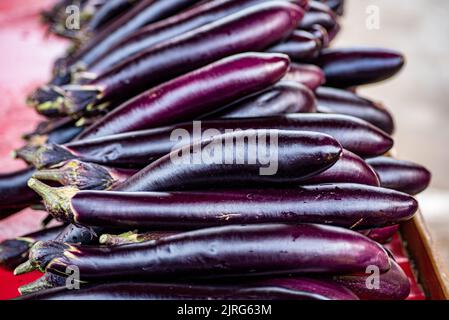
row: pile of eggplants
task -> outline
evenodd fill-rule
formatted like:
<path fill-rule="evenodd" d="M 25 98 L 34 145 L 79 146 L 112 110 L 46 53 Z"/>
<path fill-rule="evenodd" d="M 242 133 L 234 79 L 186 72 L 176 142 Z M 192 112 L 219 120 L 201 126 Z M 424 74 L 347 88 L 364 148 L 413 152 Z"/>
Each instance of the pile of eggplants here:
<path fill-rule="evenodd" d="M 65 30 L 66 9 L 73 1 L 61 0 L 41 15 L 51 31 L 73 42 L 67 53 L 55 62 L 53 78 L 30 94 L 27 102 L 47 118 L 24 136 L 25 144 L 13 154 L 29 165 L 25 170 L 0 175 L 0 220 L 31 206 L 42 207 L 62 225 L 45 229 L 0 243 L 0 266 L 13 270 L 18 275 L 39 269 L 43 277 L 20 288 L 23 299 L 79 300 L 141 299 L 236 300 L 395 300 L 409 297 L 410 281 L 384 246 L 418 210 L 418 202 L 412 197 L 428 188 L 432 174 L 423 166 L 391 157 L 395 124 L 391 112 L 378 101 L 358 95 L 357 87 L 390 79 L 403 68 L 405 58 L 396 51 L 377 48 L 332 48 L 332 43 L 341 30 L 340 17 L 344 11 L 344 0 L 213 0 L 209 1 L 187 0 L 92 0 L 78 1 L 82 14 L 81 29 Z M 80 290 L 69 290 L 64 287 L 74 265 L 79 271 Z M 368 286 L 373 268 L 379 273 L 379 285 L 374 288 Z"/>

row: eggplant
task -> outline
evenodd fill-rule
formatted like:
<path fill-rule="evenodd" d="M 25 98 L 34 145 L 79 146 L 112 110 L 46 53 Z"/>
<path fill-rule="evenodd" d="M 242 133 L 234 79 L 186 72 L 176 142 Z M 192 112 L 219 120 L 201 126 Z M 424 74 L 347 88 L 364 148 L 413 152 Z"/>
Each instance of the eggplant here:
<path fill-rule="evenodd" d="M 319 55 L 322 48 L 322 43 L 320 39 L 312 33 L 302 30 L 295 30 L 291 36 L 287 40 L 276 45 L 266 50 L 267 52 L 278 53 L 282 53 L 287 55 L 294 61 L 299 61 L 304 62 L 316 59 Z"/>
<path fill-rule="evenodd" d="M 405 57 L 400 53 L 392 50 L 373 48 L 335 48 L 323 50 L 321 55 L 316 64 L 323 69 L 327 80 L 326 85 L 331 87 L 342 88 L 346 88 L 379 82 L 391 78 L 401 70 L 405 63 Z"/>
<path fill-rule="evenodd" d="M 203 2 L 190 9 L 156 23 L 151 24 L 137 31 L 113 47 L 104 54 L 91 63 L 87 68 L 90 72 L 100 73 L 118 64 L 128 58 L 160 43 L 173 38 L 190 31 L 216 21 L 244 9 L 260 3 L 267 2 L 267 0 L 215 0 Z M 306 1 L 298 0 L 291 0 L 291 2 L 304 8 Z"/>
<path fill-rule="evenodd" d="M 155 86 L 222 59 L 233 55 L 250 51 L 262 51 L 287 37 L 294 29 L 296 23 L 303 17 L 303 10 L 293 4 L 283 1 L 269 2 L 254 6 L 164 42 L 126 60 L 122 63 L 98 75 L 86 74 L 88 79 L 80 85 L 73 85 L 62 87 L 44 87 L 30 97 L 29 102 L 37 107 L 38 111 L 47 115 L 76 114 L 88 109 L 93 109 L 107 105 L 114 101 L 123 102 Z"/>
<path fill-rule="evenodd" d="M 317 106 L 318 111 L 322 113 L 335 113 L 353 116 L 364 120 L 376 126 L 389 134 L 394 133 L 395 127 L 394 120 L 390 112 L 383 106 L 379 103 L 371 101 L 347 90 L 343 90 L 326 87 L 321 87 L 316 90 Z"/>
<path fill-rule="evenodd" d="M 32 178 L 28 185 L 43 197 L 48 211 L 58 220 L 84 226 L 132 228 L 171 228 L 171 230 L 206 227 L 226 224 L 297 223 L 320 223 L 360 230 L 394 225 L 412 218 L 418 209 L 417 201 L 411 196 L 391 190 L 364 185 L 348 184 L 332 184 L 307 186 L 284 189 L 230 190 L 177 192 L 136 192 L 98 191 L 80 191 L 72 187 L 52 188 Z"/>
<path fill-rule="evenodd" d="M 10 173 L 0 175 L 0 219 L 4 218 L 11 214 L 19 211 L 31 205 L 39 202 L 39 198 L 34 191 L 27 187 L 27 182 L 32 176 L 34 172 L 34 168 L 30 167 L 25 169 Z"/>
<path fill-rule="evenodd" d="M 325 76 L 323 71 L 319 68 L 313 65 L 305 64 L 291 63 L 289 70 L 283 79 L 284 80 L 297 82 L 303 84 L 313 91 L 315 91 L 319 87 L 325 83 Z"/>
<path fill-rule="evenodd" d="M 109 300 L 206 300 L 244 300 L 248 301 L 255 300 L 263 301 L 272 300 L 358 300 L 357 296 L 347 289 L 330 281 L 303 278 L 287 279 L 280 278 L 268 280 L 260 283 L 248 284 L 244 286 L 240 285 L 223 285 L 173 284 L 125 282 L 110 284 L 100 284 L 88 286 L 79 290 L 68 290 L 64 288 L 57 288 L 21 298 L 20 300 Z"/>
<path fill-rule="evenodd" d="M 431 174 L 424 166 L 407 161 L 399 160 L 389 157 L 379 157 L 367 160 L 369 165 L 375 170 L 379 177 L 382 186 L 391 189 L 414 195 L 421 193 L 428 187 L 431 181 Z"/>
<path fill-rule="evenodd" d="M 344 149 L 340 158 L 332 167 L 327 170 L 304 181 L 303 184 L 313 184 L 338 183 L 346 183 L 361 184 L 379 187 L 380 185 L 379 179 L 373 169 L 362 159 L 358 156 Z"/>
<path fill-rule="evenodd" d="M 314 94 L 305 86 L 299 83 L 288 81 L 280 81 L 272 87 L 263 91 L 242 99 L 227 106 L 222 110 L 207 116 L 206 118 L 238 118 L 261 117 L 265 117 L 293 113 L 316 113 L 316 102 Z"/>
<path fill-rule="evenodd" d="M 339 159 L 342 149 L 340 145 L 334 138 L 323 134 L 308 132 L 273 130 L 247 130 L 219 135 L 211 132 L 212 136 L 174 150 L 169 154 L 152 163 L 132 177 L 114 187 L 115 191 L 137 192 L 142 191 L 162 191 L 203 190 L 211 188 L 248 187 L 270 187 L 297 184 L 329 168 Z"/>
<path fill-rule="evenodd" d="M 102 138 L 81 140 L 63 146 L 53 145 L 47 145 L 40 148 L 37 152 L 30 154 L 29 158 L 37 168 L 49 167 L 70 159 L 78 159 L 82 161 L 91 162 L 115 167 L 126 166 L 144 167 L 153 161 L 171 152 L 175 146 L 182 146 L 182 141 L 176 141 L 170 139 L 172 132 L 185 132 L 187 136 L 192 137 L 192 141 L 184 141 L 184 145 L 202 138 L 204 132 L 210 129 L 214 129 L 224 134 L 226 130 L 238 128 L 242 130 L 257 129 L 271 129 L 320 132 L 332 136 L 346 149 L 362 157 L 371 157 L 384 154 L 393 147 L 393 140 L 382 131 L 359 119 L 341 115 L 315 114 L 290 114 L 285 116 L 258 118 L 211 120 L 183 123 L 178 125 L 116 135 Z"/>
<path fill-rule="evenodd" d="M 43 241 L 52 240 L 63 230 L 64 226 L 59 226 L 40 230 L 36 232 L 30 233 L 18 238 L 6 240 L 0 243 L 0 266 L 8 269 L 13 270 L 19 265 L 27 260 L 29 250 L 34 243 L 38 241 Z"/>
<path fill-rule="evenodd" d="M 410 295 L 410 282 L 407 276 L 398 264 L 394 260 L 390 259 L 391 269 L 386 272 L 380 274 L 378 285 L 380 286 L 376 289 L 371 282 L 370 276 L 373 274 L 357 275 L 350 276 L 346 275 L 333 277 L 333 280 L 339 284 L 348 288 L 352 291 L 362 300 L 404 300 Z"/>
<path fill-rule="evenodd" d="M 63 275 L 67 273 L 67 266 L 77 266 L 82 281 L 95 281 L 119 279 L 128 279 L 132 280 L 158 278 L 178 278 L 182 276 L 208 279 L 238 276 L 243 275 L 247 276 L 315 273 L 342 274 L 364 272 L 368 266 L 376 266 L 383 272 L 391 269 L 388 254 L 380 245 L 356 232 L 340 228 L 318 225 L 298 225 L 266 224 L 254 226 L 226 226 L 187 232 L 150 242 L 113 247 L 103 247 L 72 245 L 52 241 L 36 243 L 31 250 L 29 265 L 42 271 Z"/>
<path fill-rule="evenodd" d="M 336 36 L 340 30 L 340 25 L 339 25 L 337 17 L 333 11 L 326 5 L 317 1 L 309 1 L 309 10 L 304 16 L 303 20 L 299 23 L 299 28 L 305 30 L 309 30 L 313 29 L 317 25 L 322 27 L 325 29 L 328 36 L 328 42 L 332 41 Z M 324 44 L 328 46 L 328 43 Z"/>
<path fill-rule="evenodd" d="M 33 178 L 41 180 L 56 182 L 63 186 L 72 186 L 82 190 L 104 190 L 108 189 L 118 182 L 122 182 L 134 175 L 137 170 L 127 169 L 121 169 L 106 167 L 91 163 L 87 163 L 76 160 L 70 160 L 48 169 L 38 170 L 33 174 Z"/>
<path fill-rule="evenodd" d="M 247 53 L 229 57 L 185 75 L 146 92 L 129 101 L 106 116 L 87 129 L 80 135 L 79 139 L 93 138 L 155 127 L 193 119 L 199 116 L 210 113 L 223 107 L 241 97 L 255 93 L 272 85 L 285 75 L 289 64 L 288 57 L 284 55 Z"/>

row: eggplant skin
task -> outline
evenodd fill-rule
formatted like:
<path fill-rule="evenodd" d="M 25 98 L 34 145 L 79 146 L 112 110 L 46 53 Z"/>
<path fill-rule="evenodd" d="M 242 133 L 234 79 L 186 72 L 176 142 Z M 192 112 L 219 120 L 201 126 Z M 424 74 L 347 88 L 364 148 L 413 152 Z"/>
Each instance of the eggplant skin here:
<path fill-rule="evenodd" d="M 89 226 L 136 227 L 187 229 L 220 225 L 243 224 L 284 223 L 290 224 L 303 223 L 318 223 L 357 229 L 367 229 L 392 225 L 411 219 L 418 209 L 418 203 L 413 197 L 396 191 L 363 185 L 349 184 L 330 184 L 326 185 L 315 185 L 286 189 L 214 191 L 176 192 L 169 193 L 141 192 L 130 193 L 122 192 L 92 192 L 84 191 L 78 192 L 70 201 L 72 211 L 61 216 L 61 212 L 51 212 L 62 219 L 68 219 L 77 224 Z"/>
<path fill-rule="evenodd" d="M 6 174 L 0 174 L 0 219 L 1 219 L 11 214 L 19 211 L 39 201 L 39 198 L 36 193 L 27 186 L 27 182 L 31 177 L 34 172 L 34 168 L 30 167 L 29 168 Z"/>
<path fill-rule="evenodd" d="M 20 298 L 20 300 L 132 300 L 245 300 L 342 300 L 358 300 L 357 296 L 347 289 L 329 280 L 299 279 L 280 279 L 266 280 L 262 282 L 243 286 L 203 285 L 148 283 L 141 283 L 131 282 L 93 285 L 81 288 L 81 290 L 68 290 L 64 288 L 58 288 L 47 290 Z"/>
<path fill-rule="evenodd" d="M 389 157 L 379 157 L 366 160 L 374 169 L 378 175 L 382 186 L 384 187 L 414 195 L 418 194 L 425 190 L 430 185 L 432 174 L 424 167 L 415 163 L 407 161 L 399 160 Z"/>
<path fill-rule="evenodd" d="M 354 231 L 335 227 L 308 224 L 296 225 L 265 224 L 253 226 L 228 226 L 205 229 L 182 233 L 150 242 L 113 247 L 69 245 L 54 241 L 40 242 L 34 245 L 30 252 L 30 265 L 43 271 L 58 274 L 66 274 L 68 266 L 77 266 L 83 281 L 93 281 L 109 279 L 124 279 L 135 280 L 156 278 L 177 279 L 181 276 L 207 279 L 240 276 L 250 276 L 284 274 L 348 274 L 364 272 L 368 266 L 376 266 L 383 272 L 389 270 L 390 266 L 388 254 L 382 246 Z"/>

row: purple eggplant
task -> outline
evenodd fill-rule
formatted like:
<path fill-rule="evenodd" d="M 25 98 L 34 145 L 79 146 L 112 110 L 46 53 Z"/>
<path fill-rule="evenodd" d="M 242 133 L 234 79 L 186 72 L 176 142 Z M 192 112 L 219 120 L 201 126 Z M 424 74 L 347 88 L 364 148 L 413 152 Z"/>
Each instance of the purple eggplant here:
<path fill-rule="evenodd" d="M 337 48 L 333 49 L 325 49 L 316 63 L 324 70 L 327 80 L 326 85 L 331 87 L 346 88 L 368 84 L 382 81 L 392 77 L 400 71 L 404 65 L 405 61 L 404 56 L 397 52 L 385 49 L 371 48 Z"/>
<path fill-rule="evenodd" d="M 207 25 L 164 42 L 142 53 L 132 57 L 120 64 L 99 75 L 88 74 L 88 78 L 95 78 L 80 85 L 74 85 L 63 87 L 47 87 L 37 91 L 30 99 L 30 103 L 37 105 L 37 109 L 47 115 L 70 114 L 75 114 L 88 109 L 94 109 L 99 106 L 103 107 L 113 101 L 125 101 L 148 89 L 229 56 L 250 51 L 262 51 L 285 38 L 294 31 L 295 25 L 303 16 L 303 10 L 293 4 L 283 1 L 265 3 L 251 7 Z M 240 74 L 241 79 L 247 75 Z M 193 91 L 201 91 L 198 87 Z"/>
<path fill-rule="evenodd" d="M 123 228 L 159 228 L 184 229 L 228 224 L 293 223 L 321 223 L 361 230 L 392 225 L 411 219 L 418 209 L 417 201 L 411 196 L 391 190 L 364 185 L 346 184 L 332 184 L 297 187 L 287 189 L 231 190 L 176 192 L 138 192 L 134 193 L 109 191 L 80 191 L 72 187 L 52 188 L 32 178 L 28 185 L 42 196 L 49 212 L 58 220 L 85 226 L 118 227 Z"/>
<path fill-rule="evenodd" d="M 304 181 L 303 184 L 313 184 L 336 183 L 351 183 L 369 185 L 379 187 L 380 185 L 379 179 L 373 169 L 362 159 L 358 156 L 346 150 L 344 150 L 340 158 L 332 167 L 325 171 Z"/>
<path fill-rule="evenodd" d="M 134 55 L 162 42 L 173 38 L 182 34 L 216 21 L 237 12 L 254 5 L 268 1 L 266 0 L 214 0 L 204 2 L 190 9 L 141 29 L 136 32 L 116 45 L 103 55 L 98 58 L 88 66 L 88 70 L 98 74 Z M 298 0 L 291 0 L 291 2 L 304 8 L 306 1 Z"/>
<path fill-rule="evenodd" d="M 257 300 L 261 301 L 274 300 L 358 300 L 357 296 L 347 289 L 330 281 L 303 278 L 285 279 L 271 279 L 258 283 L 249 283 L 244 286 L 240 285 L 214 285 L 182 284 L 139 283 L 135 282 L 91 285 L 79 290 L 68 290 L 64 288 L 59 288 L 45 291 L 21 298 L 21 300 L 115 300 L 235 300 Z"/>
<path fill-rule="evenodd" d="M 160 191 L 203 190 L 211 188 L 248 187 L 268 187 L 294 185 L 328 169 L 339 159 L 342 149 L 339 143 L 333 138 L 327 135 L 310 132 L 271 130 L 247 130 L 212 136 L 174 150 L 169 154 L 154 162 L 124 182 L 114 187 L 115 191 L 135 192 L 140 191 Z"/>
<path fill-rule="evenodd" d="M 328 37 L 328 42 L 332 41 L 336 36 L 340 30 L 340 26 L 336 15 L 328 6 L 322 3 L 315 1 L 310 1 L 309 6 L 309 11 L 305 15 L 299 26 L 302 30 L 311 30 L 315 29 L 315 26 L 320 26 L 324 28 Z M 324 45 L 328 45 L 328 43 L 323 43 Z"/>
<path fill-rule="evenodd" d="M 393 140 L 380 130 L 369 124 L 356 118 L 341 115 L 309 114 L 291 114 L 284 116 L 259 118 L 237 119 L 209 120 L 198 122 L 190 122 L 168 127 L 159 128 L 89 140 L 82 140 L 62 146 L 54 145 L 48 145 L 43 147 L 37 152 L 28 156 L 38 168 L 48 167 L 72 159 L 112 166 L 128 166 L 143 167 L 172 151 L 175 146 L 181 146 L 179 141 L 174 141 L 170 139 L 172 132 L 183 131 L 194 140 L 183 142 L 187 144 L 200 139 L 206 130 L 213 129 L 223 133 L 230 129 L 248 130 L 253 129 L 271 129 L 320 132 L 332 136 L 346 149 L 360 156 L 371 157 L 383 154 L 393 147 Z"/>
<path fill-rule="evenodd" d="M 63 186 L 72 186 L 82 190 L 107 190 L 115 184 L 124 181 L 132 176 L 136 173 L 136 170 L 128 169 L 121 169 L 106 167 L 91 163 L 87 163 L 76 160 L 69 160 L 51 168 L 36 171 L 32 176 L 36 179 L 56 182 Z"/>
<path fill-rule="evenodd" d="M 340 228 L 318 225 L 299 225 L 266 224 L 254 226 L 229 226 L 212 228 L 183 233 L 154 241 L 115 247 L 103 247 L 70 245 L 54 241 L 40 242 L 34 245 L 30 252 L 30 265 L 42 271 L 58 274 L 66 274 L 68 266 L 78 266 L 82 281 L 91 281 L 109 279 L 129 279 L 168 278 L 184 276 L 198 278 L 218 278 L 243 275 L 248 276 L 282 274 L 318 273 L 341 274 L 365 272 L 367 266 L 377 266 L 383 273 L 391 268 L 388 255 L 381 246 L 356 232 Z"/>
<path fill-rule="evenodd" d="M 305 85 L 291 81 L 280 81 L 272 87 L 248 97 L 244 98 L 225 107 L 220 111 L 207 116 L 206 118 L 214 119 L 221 118 L 238 118 L 261 117 L 275 116 L 284 114 L 295 113 L 316 113 L 316 102 L 314 94 Z"/>
<path fill-rule="evenodd" d="M 322 48 L 322 44 L 321 40 L 311 33 L 303 30 L 296 30 L 287 40 L 276 45 L 266 50 L 267 52 L 278 53 L 282 53 L 287 55 L 294 61 L 301 61 L 299 62 L 309 61 L 317 58 L 319 55 Z"/>
<path fill-rule="evenodd" d="M 361 300 L 404 300 L 410 295 L 410 283 L 408 277 L 401 268 L 394 260 L 390 260 L 391 269 L 387 272 L 381 273 L 377 283 L 372 273 L 369 274 L 349 276 L 337 276 L 332 279 L 338 283 L 348 288 L 356 294 Z"/>
<path fill-rule="evenodd" d="M 165 1 L 143 0 L 131 10 L 105 28 L 98 34 L 90 40 L 88 44 L 83 47 L 71 61 L 72 65 L 76 64 L 87 65 L 100 56 L 110 48 L 128 36 L 142 27 L 151 23 L 161 20 L 174 14 L 198 2 L 198 0 L 177 0 Z"/>
<path fill-rule="evenodd" d="M 285 75 L 289 64 L 287 56 L 275 54 L 263 54 L 249 53 L 234 56 L 224 59 L 191 73 L 187 74 L 144 93 L 126 103 L 100 120 L 80 135 L 79 139 L 93 138 L 155 127 L 187 120 L 191 120 L 201 115 L 210 113 L 223 107 L 241 97 L 255 93 L 272 85 Z"/>
<path fill-rule="evenodd" d="M 378 158 L 368 159 L 368 164 L 375 170 L 379 177 L 382 186 L 384 187 L 414 195 L 422 192 L 429 186 L 431 179 L 431 173 L 423 166 L 407 161 L 399 160 L 389 157 L 376 157 Z"/>
<path fill-rule="evenodd" d="M 59 226 L 45 229 L 35 232 L 13 239 L 6 240 L 0 243 L 0 266 L 9 269 L 14 269 L 20 264 L 26 261 L 28 257 L 28 253 L 30 248 L 35 242 L 40 241 L 54 240 L 59 233 L 64 229 L 64 226 Z"/>
<path fill-rule="evenodd" d="M 6 174 L 0 174 L 0 219 L 4 218 L 12 213 L 17 212 L 31 205 L 39 202 L 39 198 L 33 190 L 29 189 L 26 182 L 31 178 L 35 168 L 29 167 L 29 168 Z"/>
<path fill-rule="evenodd" d="M 334 113 L 350 115 L 364 120 L 371 123 L 389 134 L 393 133 L 395 129 L 394 119 L 389 111 L 379 103 L 371 101 L 347 90 L 336 89 L 328 87 L 319 87 L 316 92 L 316 96 L 318 105 L 317 107 L 319 112 L 324 113 Z"/>
<path fill-rule="evenodd" d="M 310 89 L 314 91 L 319 87 L 325 83 L 325 77 L 323 71 L 319 68 L 313 65 L 291 63 L 289 70 L 285 76 L 283 80 L 292 81 L 300 83 L 305 85 Z"/>

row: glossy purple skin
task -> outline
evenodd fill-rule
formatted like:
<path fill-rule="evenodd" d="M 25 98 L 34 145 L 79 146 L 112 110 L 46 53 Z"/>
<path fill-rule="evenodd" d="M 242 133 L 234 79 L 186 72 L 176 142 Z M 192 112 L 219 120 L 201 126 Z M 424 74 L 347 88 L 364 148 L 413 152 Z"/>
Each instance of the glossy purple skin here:
<path fill-rule="evenodd" d="M 137 30 L 144 26 L 170 16 L 198 2 L 198 0 L 173 0 L 169 1 L 143 0 L 124 15 L 110 24 L 94 37 L 90 39 L 89 43 L 82 48 L 72 60 L 72 63 L 80 63 L 88 65 L 116 44 Z"/>
<path fill-rule="evenodd" d="M 99 30 L 104 27 L 114 19 L 130 10 L 135 4 L 143 1 L 139 0 L 108 0 L 96 11 L 91 19 L 88 24 L 86 30 L 89 32 L 95 32 Z"/>
<path fill-rule="evenodd" d="M 289 63 L 288 56 L 275 54 L 248 53 L 229 57 L 180 77 L 146 92 L 124 104 L 110 113 L 86 130 L 78 139 L 93 138 L 150 128 L 194 119 L 200 116 L 217 110 L 242 97 L 255 93 L 272 85 L 284 76 L 288 69 Z"/>
<path fill-rule="evenodd" d="M 313 184 L 338 183 L 351 183 L 368 185 L 377 187 L 381 186 L 379 180 L 373 169 L 360 157 L 346 150 L 344 150 L 339 160 L 329 169 L 313 177 L 306 180 L 303 184 Z"/>
<path fill-rule="evenodd" d="M 429 185 L 431 181 L 431 173 L 424 167 L 415 163 L 407 161 L 399 160 L 389 157 L 376 157 L 378 158 L 369 159 L 367 164 L 371 165 L 378 175 L 382 186 L 384 187 L 414 195 L 418 194 L 425 190 Z"/>
<path fill-rule="evenodd" d="M 380 130 L 369 124 L 359 119 L 342 115 L 308 114 L 290 114 L 285 116 L 259 118 L 239 119 L 207 120 L 201 122 L 201 132 L 210 129 L 216 129 L 223 133 L 228 129 L 275 129 L 319 132 L 330 135 L 337 139 L 344 148 L 363 157 L 371 157 L 383 154 L 393 147 L 393 140 Z M 53 165 L 72 158 L 77 158 L 84 161 L 113 166 L 122 166 L 131 165 L 142 167 L 167 154 L 175 147 L 176 142 L 170 140 L 171 133 L 177 129 L 183 129 L 188 131 L 190 136 L 194 136 L 194 126 L 192 122 L 178 125 L 116 135 L 90 140 L 81 140 L 65 145 L 63 151 L 53 153 L 54 162 L 47 162 L 46 165 Z"/>
<path fill-rule="evenodd" d="M 312 91 L 302 84 L 291 81 L 280 81 L 272 87 L 261 92 L 235 102 L 223 108 L 223 110 L 208 116 L 209 119 L 224 118 L 238 118 L 261 117 L 275 116 L 284 114 L 297 113 L 316 113 L 316 104 L 315 97 Z"/>
<path fill-rule="evenodd" d="M 296 30 L 288 39 L 266 50 L 268 52 L 278 53 L 282 53 L 287 55 L 294 61 L 309 61 L 318 57 L 320 53 L 322 46 L 321 40 L 311 33 L 303 30 Z"/>
<path fill-rule="evenodd" d="M 25 208 L 34 203 L 39 202 L 39 198 L 36 193 L 27 186 L 27 183 L 36 169 L 29 167 L 29 168 L 14 172 L 0 175 L 0 219 L 5 217 L 13 212 L 17 212 Z"/>
<path fill-rule="evenodd" d="M 215 22 L 196 29 L 164 42 L 132 57 L 120 64 L 99 75 L 88 83 L 102 89 L 102 98 L 106 101 L 130 98 L 150 88 L 221 59 L 240 53 L 252 51 L 262 51 L 287 37 L 295 29 L 295 23 L 303 17 L 303 11 L 297 6 L 284 1 L 265 3 L 251 7 L 226 17 Z"/>
<path fill-rule="evenodd" d="M 70 201 L 74 214 L 63 218 L 82 225 L 91 226 L 139 227 L 179 229 L 204 227 L 227 224 L 295 223 L 319 223 L 358 229 L 367 229 L 392 225 L 408 220 L 414 215 L 418 207 L 417 201 L 410 196 L 392 190 L 362 185 L 348 184 L 326 184 L 328 185 L 309 186 L 275 190 L 268 189 L 250 190 L 179 192 L 168 193 L 140 192 L 135 193 L 80 191 Z"/>
<path fill-rule="evenodd" d="M 329 168 L 339 159 L 342 149 L 339 143 L 333 138 L 327 135 L 310 132 L 269 130 L 251 130 L 205 138 L 198 142 L 183 147 L 183 151 L 190 150 L 190 152 L 184 152 L 175 163 L 173 159 L 182 152 L 180 148 L 154 162 L 124 182 L 115 186 L 112 190 L 125 192 L 154 191 L 204 190 L 211 188 L 228 189 L 232 187 L 241 188 L 245 187 L 253 188 L 295 185 Z M 204 162 L 198 163 L 190 161 L 195 150 L 205 150 L 208 145 L 219 145 L 223 155 L 212 165 Z M 276 157 L 272 157 L 269 164 L 263 164 L 263 159 L 255 155 L 254 165 L 247 160 L 240 164 L 240 159 L 235 155 L 242 155 L 241 160 L 245 160 L 252 153 L 249 149 L 258 154 L 276 153 Z M 260 147 L 260 139 L 265 140 L 269 149 Z M 242 141 L 231 145 L 223 141 Z M 262 168 L 269 168 L 273 168 L 264 173 Z M 233 164 L 229 162 L 229 154 Z"/>
<path fill-rule="evenodd" d="M 318 225 L 295 225 L 269 224 L 254 226 L 229 226 L 205 229 L 184 233 L 147 243 L 114 247 L 74 246 L 51 242 L 39 243 L 31 250 L 30 257 L 31 263 L 49 272 L 66 274 L 66 266 L 74 265 L 79 268 L 82 280 L 126 279 L 169 278 L 187 276 L 199 278 L 218 278 L 243 275 L 248 276 L 262 275 L 316 273 L 341 274 L 364 272 L 367 266 L 373 265 L 386 272 L 390 267 L 388 255 L 380 245 L 356 232 L 340 228 Z"/>
<path fill-rule="evenodd" d="M 325 49 L 320 57 L 317 61 L 318 66 L 322 68 L 326 75 L 327 80 L 326 85 L 331 87 L 344 88 L 379 82 L 390 78 L 399 72 L 404 65 L 405 61 L 403 55 L 397 52 L 385 49 L 371 48 L 337 48 L 333 49 Z"/>
<path fill-rule="evenodd" d="M 68 290 L 61 288 L 48 290 L 20 298 L 20 300 L 92 300 L 96 301 L 101 300 L 198 300 L 281 300 L 358 300 L 357 296 L 345 288 L 330 281 L 300 278 L 292 279 L 278 279 L 268 280 L 262 283 L 249 284 L 245 286 L 237 285 L 205 285 L 145 283 L 130 282 L 126 283 L 102 284 L 84 287 L 80 290 Z"/>
<path fill-rule="evenodd" d="M 349 91 L 327 87 L 321 87 L 316 90 L 316 95 L 318 106 L 318 111 L 324 113 L 334 113 L 350 115 L 364 120 L 371 123 L 389 134 L 393 133 L 395 129 L 394 119 L 389 111 L 380 104 L 369 100 Z"/>
<path fill-rule="evenodd" d="M 289 70 L 283 80 L 292 81 L 304 84 L 306 86 L 310 89 L 314 91 L 319 87 L 325 83 L 325 79 L 324 72 L 319 68 L 313 65 L 303 64 L 291 63 Z"/>
<path fill-rule="evenodd" d="M 54 240 L 57 235 L 65 228 L 63 227 L 59 226 L 45 229 L 39 231 L 24 235 L 19 238 L 6 240 L 0 243 L 0 266 L 4 267 L 10 270 L 14 270 L 18 265 L 26 261 L 28 257 L 28 252 L 33 243 L 33 242 L 42 241 Z"/>
<path fill-rule="evenodd" d="M 190 9 L 156 23 L 151 24 L 146 27 L 139 30 L 122 41 L 92 63 L 89 69 L 96 73 L 100 73 L 135 54 L 147 49 L 155 45 L 207 24 L 211 23 L 256 4 L 267 2 L 267 0 L 217 0 L 215 1 L 209 1 L 198 5 Z M 291 0 L 292 3 L 304 5 L 304 1 L 296 0 Z"/>
<path fill-rule="evenodd" d="M 382 244 L 389 243 L 392 239 L 392 238 L 399 230 L 399 225 L 396 225 L 392 226 L 381 228 L 372 229 L 363 234 L 377 242 Z"/>
<path fill-rule="evenodd" d="M 367 275 L 366 274 L 350 276 L 338 276 L 334 277 L 334 281 L 346 287 L 352 291 L 362 300 L 404 300 L 410 295 L 410 283 L 408 277 L 401 268 L 394 260 L 390 259 L 391 270 L 380 274 L 379 289 L 373 289 L 371 290 L 367 288 L 367 280 L 368 276 L 372 275 L 371 273 Z M 371 285 L 373 283 L 368 280 Z"/>

